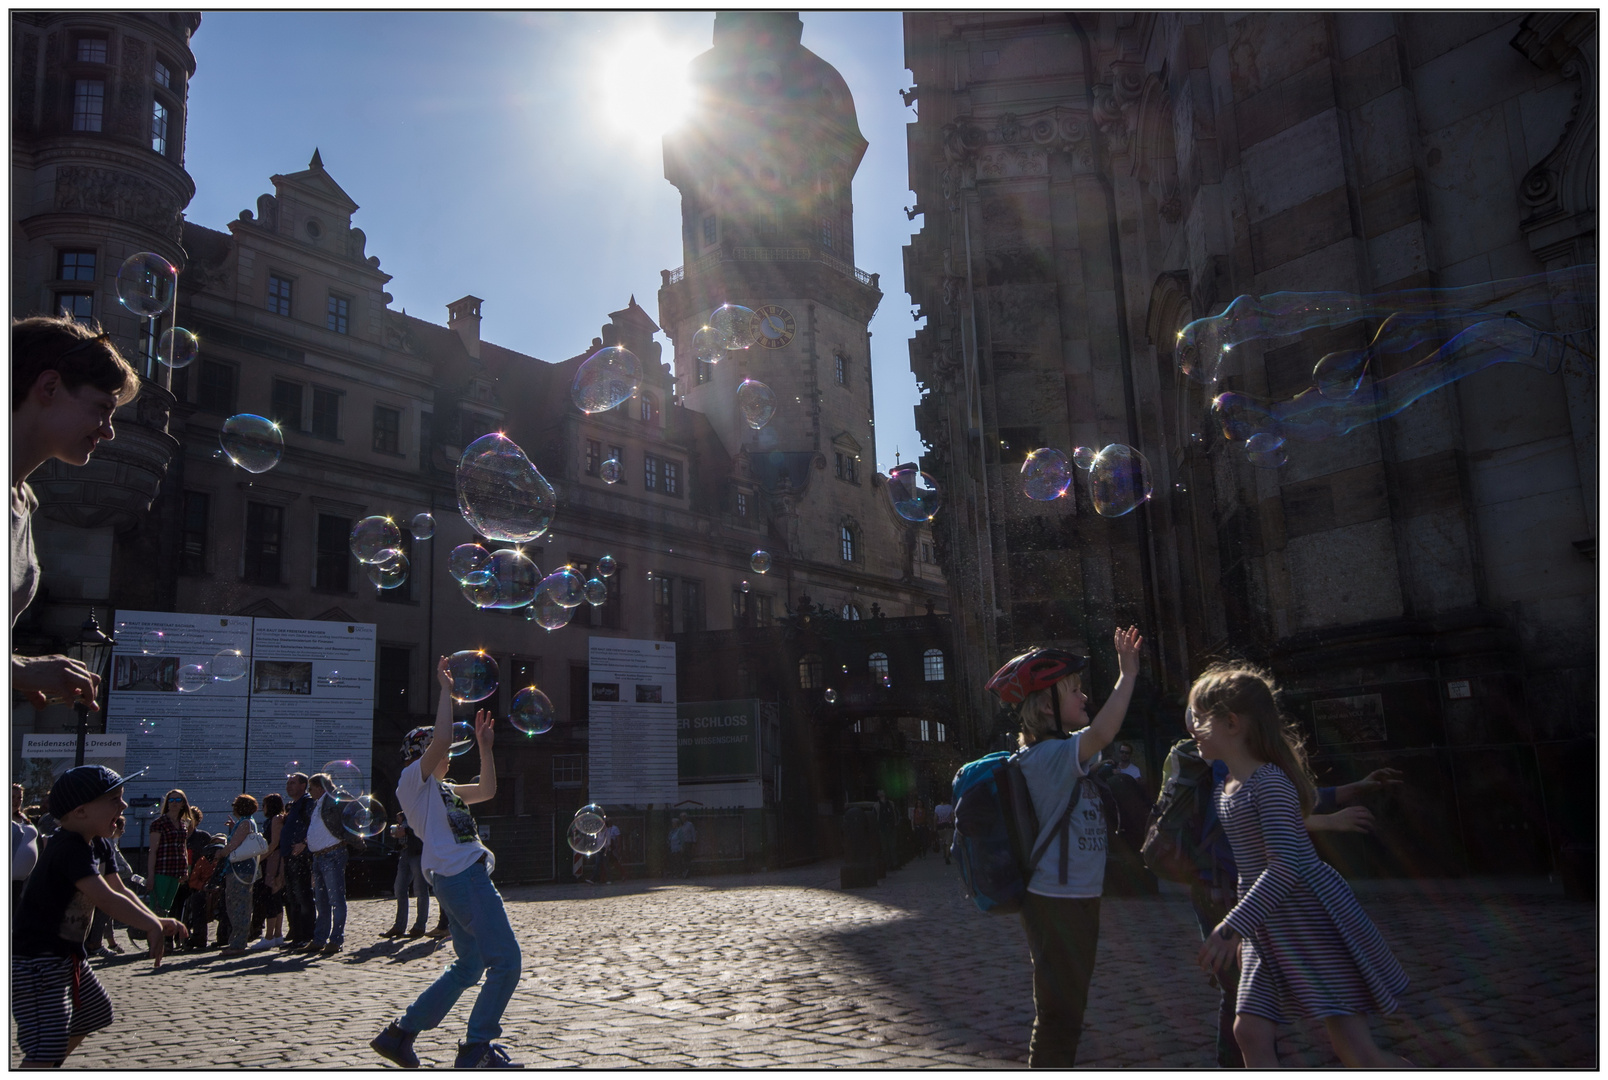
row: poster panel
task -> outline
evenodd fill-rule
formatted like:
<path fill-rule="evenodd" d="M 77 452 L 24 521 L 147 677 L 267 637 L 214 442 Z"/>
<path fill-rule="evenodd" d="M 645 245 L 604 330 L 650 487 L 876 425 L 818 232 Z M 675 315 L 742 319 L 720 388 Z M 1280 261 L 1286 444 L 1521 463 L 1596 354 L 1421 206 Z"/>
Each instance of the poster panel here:
<path fill-rule="evenodd" d="M 245 759 L 247 790 L 260 797 L 271 791 L 282 792 L 288 772 L 315 773 L 330 759 L 350 759 L 358 765 L 367 781 L 372 784 L 372 754 L 375 624 L 257 618 L 254 627 L 252 662 L 249 680 L 251 728 Z"/>
<path fill-rule="evenodd" d="M 755 778 L 759 776 L 758 703 L 757 698 L 706 702 L 680 702 L 677 707 L 677 747 L 679 780 L 682 784 Z"/>
<path fill-rule="evenodd" d="M 593 637 L 589 638 L 589 798 L 594 803 L 621 805 L 671 804 L 678 799 L 676 727 L 677 715 L 675 643 L 662 641 Z"/>
<path fill-rule="evenodd" d="M 78 735 L 74 734 L 23 734 L 22 767 L 16 782 L 23 784 L 23 806 L 39 805 L 48 807 L 48 794 L 56 779 L 65 771 L 75 766 Z M 119 734 L 90 734 L 86 736 L 84 765 L 104 765 L 121 774 L 126 772 L 126 736 Z"/>

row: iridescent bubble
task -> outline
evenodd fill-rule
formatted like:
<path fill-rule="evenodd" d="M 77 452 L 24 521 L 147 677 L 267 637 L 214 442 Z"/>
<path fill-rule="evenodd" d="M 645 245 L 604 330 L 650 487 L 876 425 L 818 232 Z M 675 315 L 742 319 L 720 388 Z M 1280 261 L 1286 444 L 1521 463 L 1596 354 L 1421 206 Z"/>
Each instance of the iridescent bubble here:
<path fill-rule="evenodd" d="M 410 561 L 404 553 L 395 549 L 388 549 L 379 553 L 379 558 L 374 562 L 366 566 L 367 577 L 378 589 L 387 590 L 399 587 L 407 581 L 410 565 Z"/>
<path fill-rule="evenodd" d="M 1187 484 L 1183 481 L 1179 481 L 1174 483 L 1174 491 L 1178 494 L 1187 494 L 1189 490 Z"/>
<path fill-rule="evenodd" d="M 401 531 L 391 518 L 378 515 L 363 518 L 354 524 L 349 537 L 349 548 L 360 563 L 369 564 L 379 562 L 400 549 L 402 542 Z"/>
<path fill-rule="evenodd" d="M 418 540 L 426 540 L 432 538 L 435 528 L 435 520 L 429 512 L 421 512 L 413 517 L 410 524 L 410 530 L 414 538 Z"/>
<path fill-rule="evenodd" d="M 896 513 L 906 521 L 915 522 L 931 521 L 942 504 L 936 481 L 928 474 L 921 471 L 915 463 L 908 462 L 897 466 L 888 474 L 887 483 L 890 498 Z"/>
<path fill-rule="evenodd" d="M 1076 468 L 1082 471 L 1088 471 L 1092 468 L 1097 454 L 1092 448 L 1085 446 L 1080 446 L 1074 449 L 1072 460 Z"/>
<path fill-rule="evenodd" d="M 586 603 L 594 607 L 600 606 L 606 602 L 608 593 L 607 584 L 600 578 L 595 577 L 587 579 L 583 587 L 583 596 Z"/>
<path fill-rule="evenodd" d="M 719 342 L 719 335 L 712 327 L 705 325 L 695 332 L 692 341 L 692 348 L 698 361 L 705 363 L 714 364 L 724 358 L 725 353 Z"/>
<path fill-rule="evenodd" d="M 345 803 L 342 812 L 342 819 L 345 830 L 356 838 L 372 838 L 381 834 L 385 829 L 387 818 L 383 805 L 372 796 L 365 794 Z"/>
<path fill-rule="evenodd" d="M 531 462 L 519 446 L 501 433 L 490 433 L 477 439 L 466 448 L 457 469 L 457 491 L 459 508 L 464 518 L 477 533 L 490 539 L 521 543 L 536 539 L 548 530 L 557 508 L 557 492 Z"/>
<path fill-rule="evenodd" d="M 605 554 L 598 559 L 596 567 L 599 576 L 606 578 L 612 577 L 615 574 L 617 567 L 616 561 L 612 555 Z"/>
<path fill-rule="evenodd" d="M 1105 517 L 1117 517 L 1128 513 L 1151 497 L 1153 486 L 1150 469 L 1147 461 L 1138 450 L 1122 444 L 1110 444 L 1097 455 L 1089 476 L 1091 499 L 1097 512 Z"/>
<path fill-rule="evenodd" d="M 203 664 L 189 664 L 179 667 L 177 674 L 176 683 L 178 692 L 193 692 L 201 689 L 212 682 L 211 674 L 207 666 Z"/>
<path fill-rule="evenodd" d="M 452 654 L 449 658 L 449 671 L 452 681 L 451 695 L 454 700 L 464 703 L 482 701 L 496 692 L 498 685 L 498 667 L 496 661 L 482 650 L 464 650 Z"/>
<path fill-rule="evenodd" d="M 490 579 L 490 573 L 487 568 L 492 554 L 479 544 L 467 543 L 455 547 L 449 554 L 448 570 L 451 576 L 462 585 L 481 584 Z"/>
<path fill-rule="evenodd" d="M 475 744 L 475 738 L 473 725 L 466 721 L 454 721 L 452 728 L 451 740 L 448 753 L 450 758 L 457 758 L 468 752 Z"/>
<path fill-rule="evenodd" d="M 1279 435 L 1278 424 L 1271 412 L 1244 395 L 1234 392 L 1225 392 L 1215 397 L 1211 407 L 1214 419 L 1220 427 L 1226 439 L 1233 441 L 1244 441 L 1261 431 Z"/>
<path fill-rule="evenodd" d="M 598 835 L 606 825 L 606 815 L 604 809 L 598 804 L 588 804 L 578 810 L 574 816 L 573 823 L 584 833 L 591 835 Z"/>
<path fill-rule="evenodd" d="M 750 558 L 750 566 L 752 571 L 757 574 L 766 574 L 772 567 L 772 556 L 766 551 L 761 549 L 753 552 Z"/>
<path fill-rule="evenodd" d="M 327 793 L 339 802 L 355 801 L 360 796 L 367 793 L 367 783 L 362 769 L 352 758 L 338 758 L 325 762 L 320 771 L 328 775 L 332 785 Z"/>
<path fill-rule="evenodd" d="M 1074 475 L 1073 468 L 1064 453 L 1051 447 L 1033 450 L 1026 458 L 1020 471 L 1024 493 L 1028 498 L 1038 501 L 1051 501 L 1064 495 L 1071 486 Z"/>
<path fill-rule="evenodd" d="M 286 779 L 296 774 L 309 775 L 310 771 L 306 763 L 300 759 L 291 759 L 286 763 L 284 771 Z"/>
<path fill-rule="evenodd" d="M 834 689 L 828 688 L 824 693 L 824 699 L 827 704 L 835 704 L 838 700 L 838 692 Z"/>
<path fill-rule="evenodd" d="M 573 567 L 566 565 L 554 571 L 541 581 L 540 590 L 544 597 L 565 608 L 575 608 L 585 601 L 585 580 Z"/>
<path fill-rule="evenodd" d="M 249 663 L 242 652 L 237 649 L 224 649 L 215 654 L 210 664 L 211 677 L 217 682 L 235 682 L 247 674 Z"/>
<path fill-rule="evenodd" d="M 1263 431 L 1250 437 L 1245 444 L 1246 459 L 1254 466 L 1262 468 L 1278 468 L 1287 463 L 1288 457 L 1286 439 Z"/>
<path fill-rule="evenodd" d="M 735 304 L 725 304 L 713 312 L 708 324 L 715 332 L 716 342 L 726 351 L 743 350 L 755 344 L 759 336 L 759 319 L 751 308 Z"/>
<path fill-rule="evenodd" d="M 741 592 L 745 594 L 749 593 L 751 587 L 748 581 L 746 579 L 741 581 L 740 586 Z"/>
<path fill-rule="evenodd" d="M 199 341 L 193 333 L 183 327 L 172 327 L 162 332 L 158 344 L 158 361 L 171 368 L 178 369 L 186 367 L 195 360 L 199 352 Z"/>
<path fill-rule="evenodd" d="M 635 354 L 622 346 L 612 345 L 599 349 L 580 365 L 573 380 L 571 391 L 573 400 L 579 409 L 588 414 L 602 412 L 617 407 L 637 393 L 642 377 L 642 366 Z"/>
<path fill-rule="evenodd" d="M 279 463 L 284 447 L 284 440 L 278 425 L 264 417 L 253 414 L 238 414 L 225 420 L 220 431 L 220 446 L 232 463 L 254 474 L 265 473 Z"/>
<path fill-rule="evenodd" d="M 177 271 L 164 257 L 151 252 L 141 252 L 128 257 L 119 268 L 116 281 L 117 296 L 124 307 L 140 318 L 153 318 L 168 311 L 173 303 L 176 287 Z"/>
<path fill-rule="evenodd" d="M 144 632 L 140 641 L 142 653 L 146 655 L 164 655 L 167 651 L 167 642 L 165 632 L 158 630 Z"/>
<path fill-rule="evenodd" d="M 616 458 L 610 457 L 602 462 L 600 466 L 600 475 L 604 482 L 611 485 L 618 483 L 623 477 L 623 464 Z"/>
<path fill-rule="evenodd" d="M 510 708 L 510 722 L 516 729 L 529 736 L 545 733 L 554 726 L 556 716 L 553 705 L 545 693 L 532 686 L 521 690 L 515 695 Z"/>
<path fill-rule="evenodd" d="M 526 606 L 535 598 L 541 577 L 538 566 L 518 549 L 504 548 L 492 553 L 484 568 L 484 578 L 474 574 L 475 580 L 462 583 L 463 594 L 475 607 L 508 610 Z"/>
<path fill-rule="evenodd" d="M 737 399 L 740 411 L 745 421 L 751 428 L 758 429 L 763 428 L 774 416 L 776 399 L 773 391 L 765 383 L 746 378 L 739 386 L 737 392 Z"/>
<path fill-rule="evenodd" d="M 585 855 L 593 855 L 602 850 L 605 842 L 600 835 L 593 833 L 587 833 L 581 830 L 573 820 L 568 829 L 566 838 L 570 848 L 578 854 Z"/>
<path fill-rule="evenodd" d="M 1321 395 L 1332 400 L 1345 400 L 1355 394 L 1368 367 L 1370 353 L 1365 348 L 1332 352 L 1321 358 L 1314 368 L 1313 381 Z"/>
<path fill-rule="evenodd" d="M 540 592 L 537 599 L 527 608 L 527 618 L 536 623 L 549 632 L 558 630 L 567 625 L 573 616 L 576 609 L 558 604 Z"/>

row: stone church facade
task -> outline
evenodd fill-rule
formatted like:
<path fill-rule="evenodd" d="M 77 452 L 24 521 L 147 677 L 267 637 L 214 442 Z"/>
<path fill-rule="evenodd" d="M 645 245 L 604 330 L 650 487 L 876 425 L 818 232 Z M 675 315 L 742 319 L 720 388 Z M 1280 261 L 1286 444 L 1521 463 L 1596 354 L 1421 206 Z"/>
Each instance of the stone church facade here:
<path fill-rule="evenodd" d="M 913 73 L 910 172 L 923 227 L 907 249 L 907 288 L 925 321 L 910 350 L 924 393 L 917 422 L 953 498 L 935 533 L 976 711 L 989 708 L 979 684 L 992 665 L 1033 641 L 1055 640 L 1093 651 L 1099 691 L 1114 677 L 1111 627 L 1139 622 L 1152 647 L 1127 734 L 1143 742 L 1150 776 L 1181 729 L 1182 694 L 1209 659 L 1238 655 L 1272 666 L 1324 776 L 1344 782 L 1382 764 L 1405 768 L 1409 784 L 1390 809 L 1389 843 L 1349 845 L 1340 854 L 1366 872 L 1589 872 L 1595 843 L 1593 789 L 1596 617 L 1596 366 L 1577 356 L 1552 375 L 1504 364 L 1442 389 L 1393 418 L 1322 443 L 1294 443 L 1282 469 L 1256 469 L 1210 428 L 1208 392 L 1179 374 L 1172 351 L 1179 329 L 1244 294 L 1323 290 L 1370 294 L 1525 276 L 1596 261 L 1596 14 L 1482 13 L 919 13 L 905 16 L 907 65 Z M 1140 448 L 1154 471 L 1154 499 L 1125 518 L 1096 516 L 1081 475 L 1071 496 L 1046 505 L 1025 499 L 1017 475 L 1027 451 L 1116 442 Z M 1364 343 L 1361 325 L 1240 348 L 1218 387 L 1277 402 L 1303 390 L 1324 353 Z M 1582 306 L 1561 297 L 1542 321 L 1595 349 L 1595 297 Z"/>

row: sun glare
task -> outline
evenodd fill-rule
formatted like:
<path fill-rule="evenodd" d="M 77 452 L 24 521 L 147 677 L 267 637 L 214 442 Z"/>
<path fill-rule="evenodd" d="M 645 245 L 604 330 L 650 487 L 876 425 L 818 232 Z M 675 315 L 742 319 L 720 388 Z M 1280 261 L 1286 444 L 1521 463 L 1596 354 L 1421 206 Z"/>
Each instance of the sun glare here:
<path fill-rule="evenodd" d="M 657 148 L 660 137 L 683 119 L 692 103 L 687 64 L 699 49 L 686 42 L 675 40 L 655 32 L 643 31 L 611 45 L 598 66 L 597 100 L 604 120 L 619 133 Z"/>

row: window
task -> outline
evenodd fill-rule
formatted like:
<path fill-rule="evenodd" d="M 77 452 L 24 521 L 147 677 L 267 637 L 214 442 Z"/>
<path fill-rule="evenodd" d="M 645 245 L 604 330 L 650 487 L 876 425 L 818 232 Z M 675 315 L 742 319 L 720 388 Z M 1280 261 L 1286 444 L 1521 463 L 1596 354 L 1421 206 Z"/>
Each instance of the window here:
<path fill-rule="evenodd" d="M 420 416 L 420 445 L 419 462 L 421 471 L 428 472 L 432 469 L 432 462 L 436 445 L 435 440 L 433 413 L 421 411 Z"/>
<path fill-rule="evenodd" d="M 927 719 L 920 719 L 920 737 L 921 741 L 930 741 L 931 737 L 931 722 Z"/>
<path fill-rule="evenodd" d="M 315 436 L 325 439 L 338 440 L 340 392 L 334 390 L 314 386 L 312 393 L 312 432 Z"/>
<path fill-rule="evenodd" d="M 855 540 L 854 533 L 851 527 L 843 524 L 840 528 L 840 543 L 842 560 L 846 562 L 853 562 L 855 558 Z"/>
<path fill-rule="evenodd" d="M 373 449 L 380 453 L 399 454 L 400 436 L 400 411 L 392 408 L 376 405 L 373 412 Z"/>
<path fill-rule="evenodd" d="M 169 114 L 168 108 L 161 101 L 155 101 L 153 105 L 153 109 L 151 133 L 151 147 L 155 152 L 166 155 L 168 147 L 168 136 Z"/>
<path fill-rule="evenodd" d="M 717 218 L 713 215 L 704 216 L 703 223 L 703 241 L 706 246 L 715 244 L 717 239 Z"/>
<path fill-rule="evenodd" d="M 740 491 L 735 493 L 735 510 L 736 516 L 743 518 L 747 518 L 748 514 L 748 502 L 747 493 Z"/>
<path fill-rule="evenodd" d="M 75 81 L 72 120 L 72 130 L 77 131 L 98 132 L 102 131 L 104 110 L 105 86 L 103 81 L 81 79 Z"/>
<path fill-rule="evenodd" d="M 639 397 L 639 419 L 644 422 L 656 422 L 659 416 L 658 404 L 653 395 L 644 392 Z"/>
<path fill-rule="evenodd" d="M 108 62 L 108 41 L 103 38 L 84 37 L 78 40 L 76 58 L 78 62 L 103 64 Z"/>
<path fill-rule="evenodd" d="M 276 314 L 287 317 L 291 315 L 292 293 L 292 280 L 276 275 L 270 274 L 268 281 L 268 296 L 267 309 Z"/>
<path fill-rule="evenodd" d="M 399 715 L 410 712 L 407 695 L 411 662 L 411 650 L 404 646 L 379 646 L 375 669 L 375 712 Z"/>
<path fill-rule="evenodd" d="M 847 384 L 847 357 L 841 353 L 836 353 L 834 359 L 834 366 L 835 380 L 838 385 L 843 386 Z"/>
<path fill-rule="evenodd" d="M 57 279 L 67 281 L 94 281 L 96 274 L 96 253 L 92 251 L 76 250 L 63 250 L 58 253 Z"/>
<path fill-rule="evenodd" d="M 572 664 L 568 670 L 569 686 L 569 720 L 573 723 L 585 723 L 589 721 L 590 713 L 590 692 L 589 669 L 586 665 Z"/>
<path fill-rule="evenodd" d="M 648 491 L 658 491 L 659 459 L 651 455 L 644 455 L 644 489 Z"/>
<path fill-rule="evenodd" d="M 733 587 L 731 595 L 732 628 L 740 628 L 747 624 L 750 607 L 749 602 L 750 594 L 746 593 L 739 587 Z"/>
<path fill-rule="evenodd" d="M 137 324 L 136 337 L 139 354 L 143 362 L 140 373 L 147 378 L 155 378 L 157 359 L 160 343 L 158 327 L 160 319 L 143 320 Z"/>
<path fill-rule="evenodd" d="M 600 441 L 588 439 L 586 443 L 585 454 L 585 474 L 591 476 L 600 476 L 601 446 Z"/>
<path fill-rule="evenodd" d="M 57 292 L 55 296 L 55 309 L 62 314 L 72 317 L 78 322 L 87 324 L 93 320 L 93 303 L 94 297 L 92 293 L 81 293 Z"/>
<path fill-rule="evenodd" d="M 614 486 L 618 487 L 625 482 L 626 475 L 626 471 L 624 467 L 625 461 L 625 454 L 622 446 L 611 445 L 608 449 L 608 457 L 620 464 L 619 475 L 619 479 Z"/>
<path fill-rule="evenodd" d="M 248 503 L 245 535 L 244 576 L 246 581 L 259 584 L 278 585 L 281 580 L 281 541 L 284 510 L 280 507 L 257 503 Z"/>
<path fill-rule="evenodd" d="M 651 590 L 655 638 L 669 638 L 673 632 L 673 581 L 670 577 L 655 573 L 651 581 Z"/>
<path fill-rule="evenodd" d="M 857 621 L 861 619 L 861 612 L 857 605 L 849 603 L 845 603 L 842 608 L 840 613 L 842 618 L 849 621 Z"/>
<path fill-rule="evenodd" d="M 349 589 L 350 550 L 349 543 L 351 528 L 351 519 L 334 515 L 318 514 L 314 588 L 321 591 L 346 593 Z"/>
<path fill-rule="evenodd" d="M 773 598 L 767 594 L 752 597 L 755 616 L 755 625 L 760 627 L 772 625 L 773 617 Z"/>
<path fill-rule="evenodd" d="M 923 668 L 925 681 L 942 681 L 946 678 L 944 653 L 939 649 L 935 648 L 924 651 L 923 656 Z"/>
<path fill-rule="evenodd" d="M 460 428 L 461 446 L 467 446 L 477 438 L 494 430 L 495 425 L 490 417 L 467 411 L 460 411 Z"/>
<path fill-rule="evenodd" d="M 823 217 L 820 221 L 820 243 L 823 248 L 829 249 L 833 248 L 833 226 L 832 221 L 828 218 Z"/>
<path fill-rule="evenodd" d="M 666 460 L 662 462 L 663 468 L 663 493 L 667 495 L 676 496 L 680 495 L 679 479 L 680 475 L 680 462 Z"/>
<path fill-rule="evenodd" d="M 935 562 L 932 542 L 928 541 L 921 541 L 919 545 L 919 560 L 923 563 L 931 564 Z"/>
<path fill-rule="evenodd" d="M 185 492 L 183 499 L 183 512 L 180 557 L 180 574 L 199 575 L 206 573 L 206 560 L 210 495 L 198 492 Z"/>
<path fill-rule="evenodd" d="M 801 658 L 798 665 L 800 689 L 814 689 L 821 688 L 824 684 L 824 664 L 820 655 L 811 653 Z"/>
<path fill-rule="evenodd" d="M 303 388 L 301 384 L 280 379 L 274 379 L 272 383 L 272 396 L 270 417 L 284 429 L 298 432 L 302 431 L 302 416 Z"/>
<path fill-rule="evenodd" d="M 167 90 L 172 88 L 172 81 L 170 68 L 162 61 L 155 62 L 153 79 L 156 85 Z"/>
<path fill-rule="evenodd" d="M 707 362 L 699 358 L 696 362 L 696 380 L 699 385 L 710 382 L 713 377 L 713 364 Z"/>
<path fill-rule="evenodd" d="M 874 682 L 878 682 L 888 679 L 890 674 L 889 658 L 885 652 L 874 652 L 869 656 L 868 663 L 869 672 Z"/>
<path fill-rule="evenodd" d="M 579 787 L 583 781 L 583 754 L 570 754 L 568 755 L 555 755 L 552 759 L 552 777 L 554 787 Z"/>
<path fill-rule="evenodd" d="M 941 721 L 935 722 L 936 730 L 936 741 L 942 742 L 946 741 L 946 725 Z"/>
<path fill-rule="evenodd" d="M 835 460 L 834 471 L 837 478 L 853 483 L 857 483 L 857 458 L 851 453 L 835 452 Z"/>
<path fill-rule="evenodd" d="M 347 298 L 331 293 L 328 298 L 326 328 L 340 334 L 348 334 L 349 309 L 350 302 Z"/>
<path fill-rule="evenodd" d="M 197 405 L 200 410 L 228 417 L 234 413 L 236 396 L 236 371 L 233 365 L 212 360 L 202 359 L 198 379 Z"/>
<path fill-rule="evenodd" d="M 705 628 L 702 582 L 694 580 L 682 580 L 682 593 L 683 599 L 681 628 L 683 632 L 700 631 Z"/>

